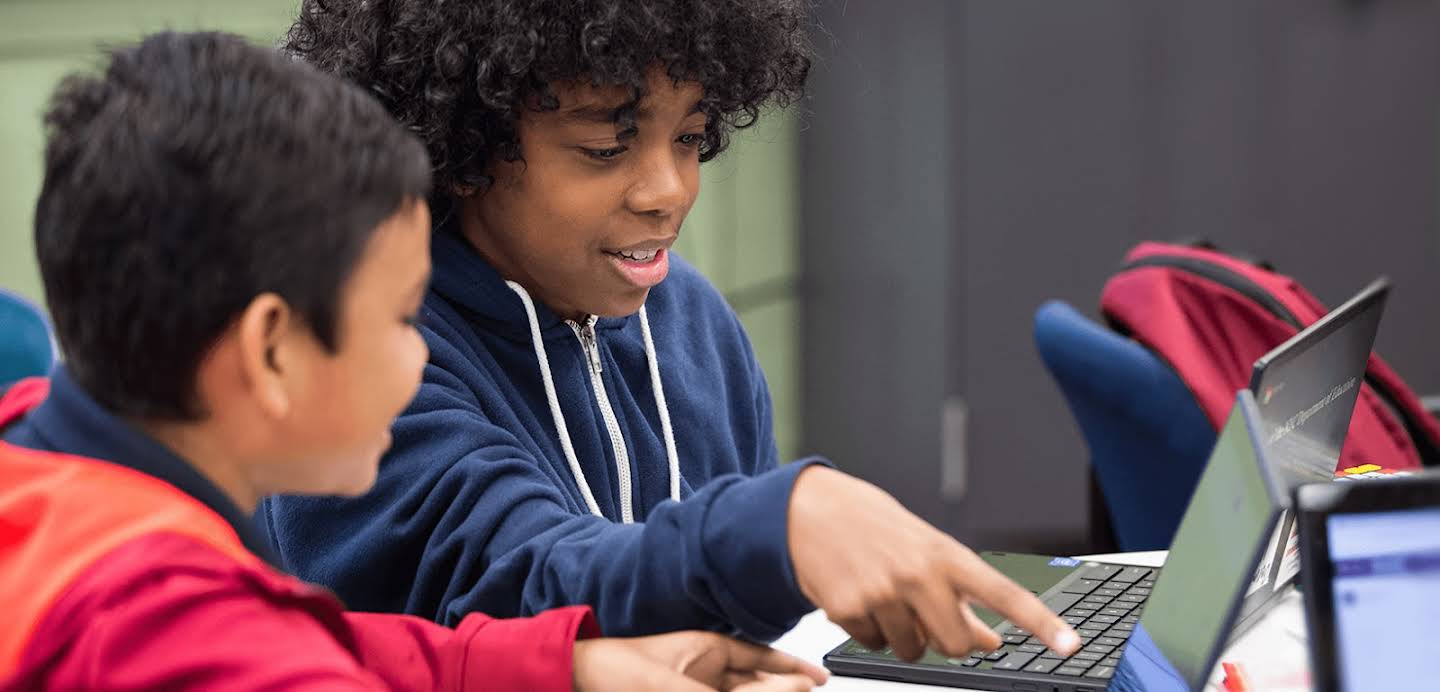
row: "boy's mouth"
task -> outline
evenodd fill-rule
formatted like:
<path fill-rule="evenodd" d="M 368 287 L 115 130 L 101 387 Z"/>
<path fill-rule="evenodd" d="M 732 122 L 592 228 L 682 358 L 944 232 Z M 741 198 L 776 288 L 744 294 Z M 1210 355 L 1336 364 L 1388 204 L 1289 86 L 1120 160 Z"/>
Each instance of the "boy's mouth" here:
<path fill-rule="evenodd" d="M 636 262 L 647 263 L 654 259 L 660 250 L 658 249 L 625 251 L 625 250 L 609 252 L 605 253 L 619 258 Z"/>
<path fill-rule="evenodd" d="M 611 264 L 624 281 L 639 288 L 650 288 L 660 283 L 668 273 L 668 243 L 650 243 L 619 250 L 607 250 L 603 252 L 611 260 Z"/>

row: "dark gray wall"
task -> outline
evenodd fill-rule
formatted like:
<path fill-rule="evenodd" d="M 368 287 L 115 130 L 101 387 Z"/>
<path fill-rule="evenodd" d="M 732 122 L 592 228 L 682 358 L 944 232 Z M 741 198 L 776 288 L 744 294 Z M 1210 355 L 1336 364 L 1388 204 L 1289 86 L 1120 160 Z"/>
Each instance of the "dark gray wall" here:
<path fill-rule="evenodd" d="M 903 3 L 903 12 L 883 1 L 827 4 L 821 23 L 834 34 L 818 38 L 822 59 L 812 72 L 810 114 L 802 131 L 801 292 L 804 305 L 801 334 L 804 449 L 828 455 L 845 469 L 879 481 L 923 516 L 938 517 L 945 509 L 935 489 L 940 443 L 937 425 L 946 388 L 947 323 L 954 319 L 947 282 L 949 245 L 955 238 L 952 142 L 958 133 L 952 121 L 949 18 L 952 13 L 946 0 L 917 0 Z"/>
<path fill-rule="evenodd" d="M 1060 550 L 1083 548 L 1087 515 L 1083 443 L 1032 348 L 1032 311 L 1046 298 L 1061 297 L 1094 314 L 1100 288 L 1127 248 L 1140 240 L 1201 236 L 1269 258 L 1332 304 L 1383 272 L 1396 282 L 1378 348 L 1419 391 L 1440 391 L 1440 322 L 1433 318 L 1440 285 L 1436 194 L 1440 164 L 1440 3 L 1428 0 L 1358 2 L 1315 0 L 1094 0 L 1084 3 L 848 0 L 821 5 L 822 38 L 803 150 L 802 262 L 805 446 L 834 457 L 842 467 L 881 484 L 932 521 L 979 546 Z M 965 430 L 941 426 L 945 401 L 966 403 Z M 964 466 L 964 494 L 947 496 L 942 487 Z"/>

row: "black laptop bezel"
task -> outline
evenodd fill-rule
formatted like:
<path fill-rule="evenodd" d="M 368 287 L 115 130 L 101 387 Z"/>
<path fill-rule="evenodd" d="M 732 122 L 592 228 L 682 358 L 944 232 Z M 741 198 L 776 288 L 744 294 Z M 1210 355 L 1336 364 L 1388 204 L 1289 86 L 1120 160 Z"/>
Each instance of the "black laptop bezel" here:
<path fill-rule="evenodd" d="M 1429 472 L 1408 476 L 1308 484 L 1296 488 L 1293 505 L 1300 528 L 1301 554 L 1301 577 L 1305 615 L 1309 635 L 1312 682 L 1318 692 L 1335 692 L 1341 690 L 1341 662 L 1338 650 L 1333 597 L 1333 567 L 1329 545 L 1328 519 L 1334 515 L 1375 513 L 1440 507 L 1440 473 Z"/>

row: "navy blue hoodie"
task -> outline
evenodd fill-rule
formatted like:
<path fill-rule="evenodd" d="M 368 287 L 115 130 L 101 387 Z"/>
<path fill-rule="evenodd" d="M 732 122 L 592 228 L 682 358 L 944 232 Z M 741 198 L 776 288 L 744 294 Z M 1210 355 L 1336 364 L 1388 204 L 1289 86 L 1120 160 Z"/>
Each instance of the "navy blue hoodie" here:
<path fill-rule="evenodd" d="M 719 293 L 693 268 L 672 254 L 670 276 L 650 292 L 644 309 L 636 315 L 569 324 L 507 282 L 455 233 L 440 229 L 433 238 L 433 283 L 424 305 L 421 330 L 431 351 L 418 396 L 394 426 L 394 445 L 382 461 L 375 489 L 360 499 L 276 498 L 261 508 L 266 526 L 287 567 L 300 577 L 332 587 L 353 609 L 412 613 L 451 625 L 473 610 L 499 617 L 527 615 L 561 605 L 591 604 L 606 635 L 626 636 L 693 628 L 735 632 L 755 640 L 772 641 L 812 608 L 795 583 L 786 538 L 787 505 L 795 476 L 815 459 L 778 466 L 767 386 L 742 327 Z"/>

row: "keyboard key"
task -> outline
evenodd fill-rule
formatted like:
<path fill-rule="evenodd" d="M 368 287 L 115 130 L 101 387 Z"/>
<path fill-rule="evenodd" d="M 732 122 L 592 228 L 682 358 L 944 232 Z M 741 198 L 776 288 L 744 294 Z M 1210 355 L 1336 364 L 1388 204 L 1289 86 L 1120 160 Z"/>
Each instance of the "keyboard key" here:
<path fill-rule="evenodd" d="M 1082 628 L 1077 630 L 1077 632 L 1083 639 L 1092 639 L 1104 635 L 1104 630 L 1097 628 Z"/>
<path fill-rule="evenodd" d="M 978 657 L 970 657 L 966 658 L 948 658 L 946 661 L 953 665 L 957 665 L 967 667 L 974 667 L 979 665 L 983 659 Z"/>
<path fill-rule="evenodd" d="M 1029 639 L 1029 637 L 1012 634 L 1008 634 L 1003 637 L 1003 643 L 1008 644 L 1018 645 L 1025 644 Z"/>
<path fill-rule="evenodd" d="M 1064 593 L 1084 595 L 1096 590 L 1103 583 L 1098 581 L 1086 579 L 1078 579 L 1061 589 Z"/>
<path fill-rule="evenodd" d="M 1141 604 L 1147 601 L 1148 594 L 1138 594 L 1131 592 L 1127 592 L 1116 599 L 1117 602 L 1123 602 L 1137 604 Z"/>
<path fill-rule="evenodd" d="M 1085 675 L 1086 678 L 1108 680 L 1114 675 L 1115 669 L 1113 666 L 1105 666 L 1101 665 L 1094 668 Z"/>
<path fill-rule="evenodd" d="M 1139 619 L 1139 614 L 1132 614 L 1121 619 L 1121 622 L 1128 624 L 1133 624 L 1138 623 Z"/>
<path fill-rule="evenodd" d="M 1017 650 L 1024 653 L 1040 654 L 1047 650 L 1044 644 L 1030 643 L 1019 646 Z"/>
<path fill-rule="evenodd" d="M 1108 636 L 1095 639 L 1093 643 L 1109 646 L 1117 647 L 1121 646 L 1125 643 L 1125 639 Z"/>
<path fill-rule="evenodd" d="M 1081 651 L 1074 655 L 1071 660 L 1076 661 L 1085 661 L 1095 663 L 1102 661 L 1106 656 L 1100 653 Z"/>
<path fill-rule="evenodd" d="M 1052 672 L 1061 665 L 1061 660 L 1042 658 L 1038 658 L 1025 668 L 1023 671 L 1043 674 Z"/>
<path fill-rule="evenodd" d="M 993 670 L 1021 670 L 1033 660 L 1037 657 L 1033 654 L 1021 653 L 1017 652 L 1009 655 L 1003 660 L 991 666 Z"/>
<path fill-rule="evenodd" d="M 1066 615 L 1061 618 L 1068 624 L 1073 627 L 1079 626 L 1087 620 L 1087 617 L 1082 617 L 1070 615 Z"/>
<path fill-rule="evenodd" d="M 1097 615 L 1091 617 L 1089 620 L 1090 623 L 1099 623 L 1105 625 L 1112 625 L 1120 621 L 1120 616 Z"/>
<path fill-rule="evenodd" d="M 1130 608 L 1125 608 L 1112 606 L 1104 609 L 1100 612 L 1100 615 L 1122 618 L 1130 614 Z"/>
<path fill-rule="evenodd" d="M 1113 656 L 1113 655 L 1101 661 L 1100 665 L 1104 666 L 1115 667 L 1119 666 L 1120 658 L 1117 656 Z"/>
<path fill-rule="evenodd" d="M 1010 634 L 1023 636 L 1027 637 L 1032 636 L 1032 633 L 1022 628 L 1011 626 L 1004 634 Z"/>
<path fill-rule="evenodd" d="M 1081 653 L 1089 653 L 1102 654 L 1101 658 L 1112 653 L 1116 650 L 1116 647 L 1093 643 L 1086 646 L 1082 649 Z"/>
<path fill-rule="evenodd" d="M 1118 589 L 1106 587 L 1107 588 L 1098 588 L 1093 591 L 1093 595 L 1103 597 L 1108 599 L 1112 599 L 1121 595 L 1123 592 Z"/>
<path fill-rule="evenodd" d="M 1108 633 L 1125 632 L 1127 637 L 1129 632 L 1133 631 L 1135 624 L 1131 623 L 1122 622 L 1111 626 Z"/>
<path fill-rule="evenodd" d="M 1040 659 L 1053 659 L 1059 661 L 1063 661 L 1069 657 L 1049 649 L 1047 649 L 1038 655 Z"/>
<path fill-rule="evenodd" d="M 1122 570 L 1124 566 L 1116 565 L 1099 564 L 1094 566 L 1088 567 L 1082 575 L 1083 578 L 1099 581 L 1106 581 L 1112 578 Z"/>
<path fill-rule="evenodd" d="M 1135 583 L 1137 587 L 1148 589 L 1153 589 L 1155 585 L 1155 579 L 1145 579 Z"/>
<path fill-rule="evenodd" d="M 1047 597 L 1043 600 L 1047 606 L 1052 612 L 1059 613 L 1066 611 L 1080 601 L 1084 597 L 1078 594 L 1066 593 L 1058 593 Z"/>
<path fill-rule="evenodd" d="M 1001 649 L 984 656 L 985 659 L 991 661 L 999 661 L 1006 657 L 1008 651 Z"/>
<path fill-rule="evenodd" d="M 1060 667 L 1054 670 L 1054 675 L 1081 677 L 1087 672 L 1087 667 L 1084 667 L 1067 663 L 1067 664 Z"/>
<path fill-rule="evenodd" d="M 1083 618 L 1087 618 L 1094 615 L 1097 611 L 1093 609 L 1078 608 L 1072 608 L 1063 614 L 1069 616 L 1074 616 Z"/>
<path fill-rule="evenodd" d="M 1097 609 L 1105 607 L 1110 603 L 1112 599 L 1108 597 L 1102 597 L 1091 595 L 1078 603 L 1077 607 L 1089 609 Z"/>
<path fill-rule="evenodd" d="M 1127 567 L 1117 574 L 1112 580 L 1129 584 L 1133 584 L 1145 579 L 1150 576 L 1152 571 L 1150 569 L 1141 567 Z"/>

